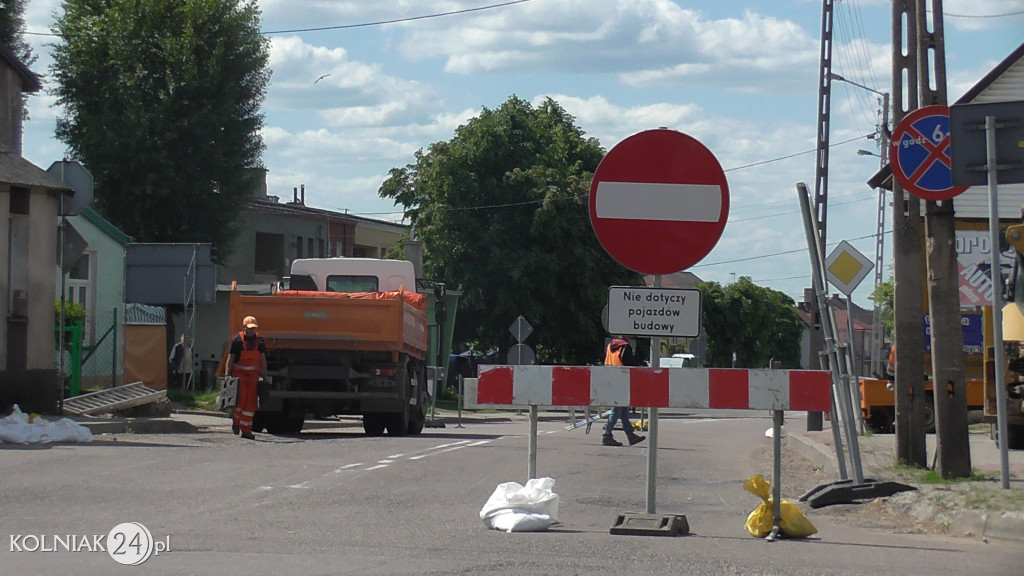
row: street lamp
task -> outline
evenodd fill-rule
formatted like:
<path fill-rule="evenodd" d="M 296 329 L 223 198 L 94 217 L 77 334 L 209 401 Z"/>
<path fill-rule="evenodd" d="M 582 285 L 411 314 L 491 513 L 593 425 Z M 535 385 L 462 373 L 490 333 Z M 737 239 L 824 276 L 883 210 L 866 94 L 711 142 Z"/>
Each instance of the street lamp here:
<path fill-rule="evenodd" d="M 857 150 L 857 156 L 877 156 L 880 160 L 880 165 L 883 170 L 888 163 L 888 148 L 890 133 L 888 125 L 889 117 L 889 105 L 890 95 L 853 81 L 847 79 L 840 75 L 829 72 L 830 80 L 847 83 L 878 95 L 882 97 L 882 124 L 878 130 L 880 149 L 880 154 L 861 149 Z M 876 224 L 876 235 L 875 273 L 874 282 L 876 288 L 882 281 L 882 266 L 884 238 L 885 188 L 878 187 L 878 214 Z M 879 355 L 883 343 L 879 304 L 875 303 L 873 310 L 872 333 L 872 362 L 873 371 L 878 372 L 881 368 L 881 359 Z"/>

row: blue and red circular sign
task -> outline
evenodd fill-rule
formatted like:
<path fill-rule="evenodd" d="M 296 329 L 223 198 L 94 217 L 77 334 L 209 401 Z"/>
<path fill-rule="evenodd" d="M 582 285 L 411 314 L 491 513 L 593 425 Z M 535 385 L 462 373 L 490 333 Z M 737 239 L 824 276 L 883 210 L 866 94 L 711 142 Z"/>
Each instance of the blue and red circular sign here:
<path fill-rule="evenodd" d="M 967 186 L 953 186 L 950 151 L 949 107 L 934 105 L 920 108 L 913 111 L 903 118 L 894 131 L 890 143 L 890 163 L 893 176 L 905 190 L 923 199 L 934 201 L 949 200 L 966 190 Z"/>

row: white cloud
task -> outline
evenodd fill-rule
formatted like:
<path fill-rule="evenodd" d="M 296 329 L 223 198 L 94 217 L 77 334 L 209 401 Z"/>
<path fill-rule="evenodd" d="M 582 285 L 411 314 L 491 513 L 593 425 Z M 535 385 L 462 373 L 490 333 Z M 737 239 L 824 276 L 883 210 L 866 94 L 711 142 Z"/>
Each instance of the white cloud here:
<path fill-rule="evenodd" d="M 461 74 L 501 71 L 611 72 L 620 74 L 626 84 L 640 86 L 683 82 L 743 86 L 759 85 L 807 64 L 813 69 L 818 57 L 818 43 L 794 22 L 747 11 L 739 18 L 712 19 L 667 0 L 568 0 L 557 3 L 531 3 L 457 20 L 447 20 L 416 27 L 399 43 L 402 54 L 411 60 L 445 57 L 445 72 Z"/>

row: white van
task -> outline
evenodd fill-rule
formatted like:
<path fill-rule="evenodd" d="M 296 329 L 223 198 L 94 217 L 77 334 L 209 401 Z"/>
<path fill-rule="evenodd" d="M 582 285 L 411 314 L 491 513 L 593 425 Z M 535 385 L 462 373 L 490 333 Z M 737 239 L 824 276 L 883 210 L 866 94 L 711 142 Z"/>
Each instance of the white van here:
<path fill-rule="evenodd" d="M 416 292 L 414 268 L 412 262 L 401 260 L 390 260 L 367 258 L 317 258 L 315 259 L 297 259 L 292 263 L 289 285 L 290 289 L 329 292 L 357 293 L 362 292 L 395 291 L 401 287 L 410 292 Z"/>
<path fill-rule="evenodd" d="M 695 366 L 695 355 L 687 353 L 677 353 L 669 357 L 660 358 L 659 367 L 666 368 L 693 367 Z"/>

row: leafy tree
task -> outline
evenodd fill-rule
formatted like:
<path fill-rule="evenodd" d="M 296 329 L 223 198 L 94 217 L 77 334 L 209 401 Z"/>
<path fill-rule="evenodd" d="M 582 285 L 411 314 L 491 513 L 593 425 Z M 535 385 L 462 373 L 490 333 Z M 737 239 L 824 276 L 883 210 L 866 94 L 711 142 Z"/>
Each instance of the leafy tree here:
<path fill-rule="evenodd" d="M 452 140 L 433 143 L 427 152 L 417 151 L 414 163 L 392 170 L 378 193 L 402 205 L 425 249 L 424 275 L 463 290 L 455 326 L 455 341 L 472 342 L 482 351 L 495 346 L 503 350 L 514 344 L 507 327 L 521 314 L 536 328 L 526 343 L 536 350 L 539 362 L 583 364 L 603 359 L 604 332 L 600 319 L 610 285 L 638 285 L 641 277 L 616 264 L 600 246 L 589 223 L 588 196 L 592 175 L 604 153 L 596 139 L 587 138 L 561 106 L 550 98 L 536 107 L 514 95 L 495 110 L 484 108 L 480 115 L 457 129 Z"/>
<path fill-rule="evenodd" d="M 113 223 L 141 242 L 212 242 L 218 249 L 217 260 L 223 260 L 238 229 L 237 216 L 256 183 L 264 144 L 260 132 L 264 120 L 260 110 L 269 78 L 269 41 L 260 34 L 260 13 L 256 0 L 66 0 L 53 29 L 61 39 L 55 47 L 51 72 L 57 84 L 52 90 L 64 112 L 57 122 L 57 136 L 94 175 L 97 209 Z"/>
<path fill-rule="evenodd" d="M 0 43 L 9 48 L 26 66 L 31 67 L 38 59 L 31 46 L 24 39 L 25 22 L 24 13 L 26 4 L 26 0 L 6 0 L 0 3 Z M 28 120 L 28 108 L 23 105 L 22 114 L 24 120 Z M 31 93 L 22 93 L 22 100 L 24 105 Z"/>
<path fill-rule="evenodd" d="M 24 39 L 24 32 L 25 26 L 24 13 L 27 1 L 23 0 L 6 0 L 0 3 L 0 43 L 10 48 L 13 53 L 28 67 L 38 59 L 31 47 Z"/>
<path fill-rule="evenodd" d="M 893 302 L 894 304 L 894 282 L 892 276 L 885 281 L 880 283 L 876 286 L 868 298 L 879 306 L 879 311 L 883 326 L 885 337 L 892 339 L 894 330 Z"/>
<path fill-rule="evenodd" d="M 798 314 L 794 301 L 784 293 L 755 285 L 749 277 L 743 276 L 737 282 L 724 286 L 714 282 L 703 282 L 696 285 L 702 294 L 702 323 L 709 343 L 705 364 L 712 367 L 732 367 L 732 353 L 736 352 L 736 367 L 769 368 L 772 360 L 781 361 L 783 368 L 800 368 L 800 347 L 804 326 Z"/>

